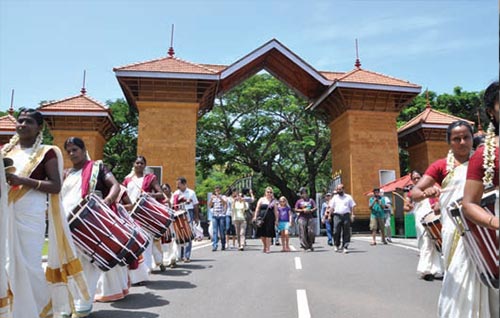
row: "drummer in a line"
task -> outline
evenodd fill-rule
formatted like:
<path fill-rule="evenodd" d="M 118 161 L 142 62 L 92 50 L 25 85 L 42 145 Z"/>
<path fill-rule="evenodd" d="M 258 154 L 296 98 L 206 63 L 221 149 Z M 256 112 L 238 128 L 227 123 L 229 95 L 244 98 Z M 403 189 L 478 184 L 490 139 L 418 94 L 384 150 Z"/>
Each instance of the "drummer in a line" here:
<path fill-rule="evenodd" d="M 132 203 L 136 203 L 143 193 L 153 197 L 158 200 L 163 199 L 163 194 L 158 179 L 155 174 L 146 172 L 147 161 L 145 157 L 140 155 L 136 157 L 132 171 L 127 175 L 122 183 L 127 189 L 127 193 Z M 130 265 L 130 270 L 129 272 L 132 285 L 140 285 L 149 280 L 149 273 L 157 266 L 162 264 L 161 258 L 158 258 L 162 249 L 158 250 L 159 241 L 155 240 L 150 236 L 150 241 L 154 244 L 149 244 L 144 252 L 136 263 Z M 155 258 L 153 263 L 153 254 Z M 154 248 L 156 252 L 152 252 Z"/>
<path fill-rule="evenodd" d="M 109 207 L 113 205 L 120 191 L 120 185 L 112 174 L 100 160 L 94 161 L 88 159 L 85 145 L 82 139 L 75 137 L 70 137 L 64 142 L 64 147 L 73 165 L 73 167 L 65 171 L 61 193 L 62 201 L 65 211 L 71 211 L 78 206 L 82 199 L 91 193 L 96 192 L 102 194 L 103 200 Z M 91 313 L 98 280 L 102 272 L 98 267 L 94 265 L 79 251 L 79 255 L 87 281 L 90 300 L 79 299 L 75 299 L 75 303 L 76 317 L 86 317 Z"/>
<path fill-rule="evenodd" d="M 430 165 L 422 178 L 412 190 L 412 198 L 416 201 L 420 201 L 426 198 L 439 198 L 439 203 L 441 210 L 442 259 L 444 268 L 447 272 L 444 278 L 440 295 L 438 309 L 440 317 L 452 317 L 457 316 L 451 310 L 455 308 L 461 308 L 465 310 L 466 305 L 470 305 L 472 311 L 474 304 L 460 303 L 462 299 L 467 298 L 470 292 L 467 288 L 449 288 L 454 282 L 463 281 L 464 270 L 453 271 L 450 265 L 456 256 L 455 252 L 462 243 L 454 224 L 448 215 L 446 208 L 453 202 L 461 198 L 463 194 L 469 158 L 471 156 L 473 140 L 473 130 L 468 122 L 460 120 L 452 123 L 448 126 L 446 137 L 450 148 L 447 157 L 438 160 Z M 441 189 L 434 187 L 434 184 L 441 185 Z"/>

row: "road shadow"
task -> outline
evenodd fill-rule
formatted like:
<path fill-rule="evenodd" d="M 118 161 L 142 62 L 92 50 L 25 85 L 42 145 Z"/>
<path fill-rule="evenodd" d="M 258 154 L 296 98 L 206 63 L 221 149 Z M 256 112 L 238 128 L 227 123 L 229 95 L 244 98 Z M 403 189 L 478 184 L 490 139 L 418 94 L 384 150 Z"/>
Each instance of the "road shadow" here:
<path fill-rule="evenodd" d="M 191 259 L 191 263 L 204 262 L 212 262 L 216 260 L 214 259 Z"/>
<path fill-rule="evenodd" d="M 192 271 L 183 269 L 178 266 L 177 266 L 173 269 L 169 268 L 164 271 L 165 272 L 158 271 L 154 271 L 153 273 L 154 275 L 167 276 L 179 277 L 184 276 L 190 275 Z"/>
<path fill-rule="evenodd" d="M 163 281 L 151 281 L 147 284 L 146 288 L 154 290 L 164 290 L 183 289 L 189 289 L 196 288 L 197 286 L 189 282 L 183 281 L 161 280 Z"/>
<path fill-rule="evenodd" d="M 214 266 L 210 265 L 206 266 L 202 265 L 198 265 L 190 263 L 183 263 L 181 264 L 177 264 L 177 268 L 182 269 L 197 270 L 202 269 L 211 268 Z"/>
<path fill-rule="evenodd" d="M 170 302 L 164 299 L 159 295 L 149 292 L 144 293 L 130 294 L 125 299 L 111 303 L 112 307 L 124 310 L 137 309 L 141 309 L 155 307 L 167 306 Z M 155 284 L 155 282 L 148 282 L 147 288 L 149 288 L 149 284 Z M 122 317 L 124 317 L 122 311 Z M 150 317 L 156 317 L 155 315 Z M 132 317 L 136 317 L 136 316 L 129 316 Z M 142 316 L 137 316 L 138 318 Z"/>
<path fill-rule="evenodd" d="M 349 249 L 347 254 L 365 253 L 367 253 L 367 251 L 365 250 L 355 250 Z M 340 252 L 339 252 L 338 254 L 344 254 Z"/>
<path fill-rule="evenodd" d="M 94 312 L 88 317 L 91 318 L 154 318 L 159 317 L 159 315 L 154 313 L 144 312 L 135 312 L 129 311 L 125 313 L 121 310 L 100 310 L 95 312 Z"/>

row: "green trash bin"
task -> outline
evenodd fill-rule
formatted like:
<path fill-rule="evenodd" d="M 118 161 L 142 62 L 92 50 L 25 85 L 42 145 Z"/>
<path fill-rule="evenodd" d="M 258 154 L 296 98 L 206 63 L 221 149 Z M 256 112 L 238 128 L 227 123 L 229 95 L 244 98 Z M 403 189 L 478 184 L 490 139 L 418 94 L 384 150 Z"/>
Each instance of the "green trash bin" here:
<path fill-rule="evenodd" d="M 416 238 L 415 218 L 415 217 L 414 213 L 406 213 L 404 219 L 404 223 L 405 233 L 404 231 L 405 238 Z"/>
<path fill-rule="evenodd" d="M 391 215 L 390 224 L 391 234 L 393 237 L 396 236 L 395 219 L 394 215 Z"/>

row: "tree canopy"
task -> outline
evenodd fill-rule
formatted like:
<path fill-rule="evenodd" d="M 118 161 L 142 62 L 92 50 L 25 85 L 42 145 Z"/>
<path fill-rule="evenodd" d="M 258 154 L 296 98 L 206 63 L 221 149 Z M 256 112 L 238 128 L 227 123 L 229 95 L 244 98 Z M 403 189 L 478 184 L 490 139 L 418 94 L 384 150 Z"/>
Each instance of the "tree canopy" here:
<path fill-rule="evenodd" d="M 138 115 L 137 111 L 129 106 L 124 99 L 118 99 L 114 101 L 107 100 L 106 104 L 111 110 L 114 122 L 118 129 L 116 133 L 112 137 L 106 144 L 104 148 L 104 161 L 108 167 L 112 170 L 114 175 L 119 182 L 130 172 L 137 155 L 137 145 Z"/>
<path fill-rule="evenodd" d="M 200 119 L 198 123 L 197 146 L 198 168 L 202 177 L 207 177 L 214 165 L 222 167 L 225 174 L 234 175 L 252 172 L 262 177 L 267 184 L 275 186 L 281 194 L 293 201 L 297 198 L 296 190 L 305 185 L 314 196 L 318 188 L 326 187 L 331 173 L 330 132 L 323 118 L 314 112 L 304 111 L 307 103 L 282 83 L 268 74 L 260 74 L 252 77 L 232 90 L 216 103 L 212 111 Z"/>

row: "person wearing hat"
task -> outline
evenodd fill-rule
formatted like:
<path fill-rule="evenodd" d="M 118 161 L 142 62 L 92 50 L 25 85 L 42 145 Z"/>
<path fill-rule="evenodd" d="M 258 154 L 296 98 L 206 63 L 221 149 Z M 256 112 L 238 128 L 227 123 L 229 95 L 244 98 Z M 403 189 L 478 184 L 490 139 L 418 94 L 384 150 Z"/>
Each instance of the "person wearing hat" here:
<path fill-rule="evenodd" d="M 384 209 L 388 207 L 386 203 L 385 198 L 380 195 L 380 188 L 373 188 L 373 195 L 369 201 L 369 208 L 371 209 L 370 224 L 370 229 L 372 233 L 372 241 L 369 245 L 376 245 L 376 233 L 379 228 L 381 235 L 381 240 L 383 244 L 387 244 L 385 237 L 384 227 L 385 219 L 385 213 Z"/>
<path fill-rule="evenodd" d="M 299 232 L 301 247 L 306 251 L 314 251 L 313 245 L 315 240 L 314 215 L 317 209 L 315 201 L 309 197 L 308 193 L 306 188 L 302 187 L 299 191 L 301 198 L 296 202 L 295 207 L 295 212 L 299 213 L 298 220 L 299 228 Z"/>
<path fill-rule="evenodd" d="M 328 245 L 333 246 L 332 230 L 332 226 L 331 221 L 332 221 L 331 217 L 330 212 L 327 208 L 328 208 L 329 201 L 330 201 L 332 197 L 332 193 L 326 193 L 325 196 L 323 204 L 322 202 L 321 211 L 321 220 L 324 225 L 325 225 L 328 241 Z"/>

